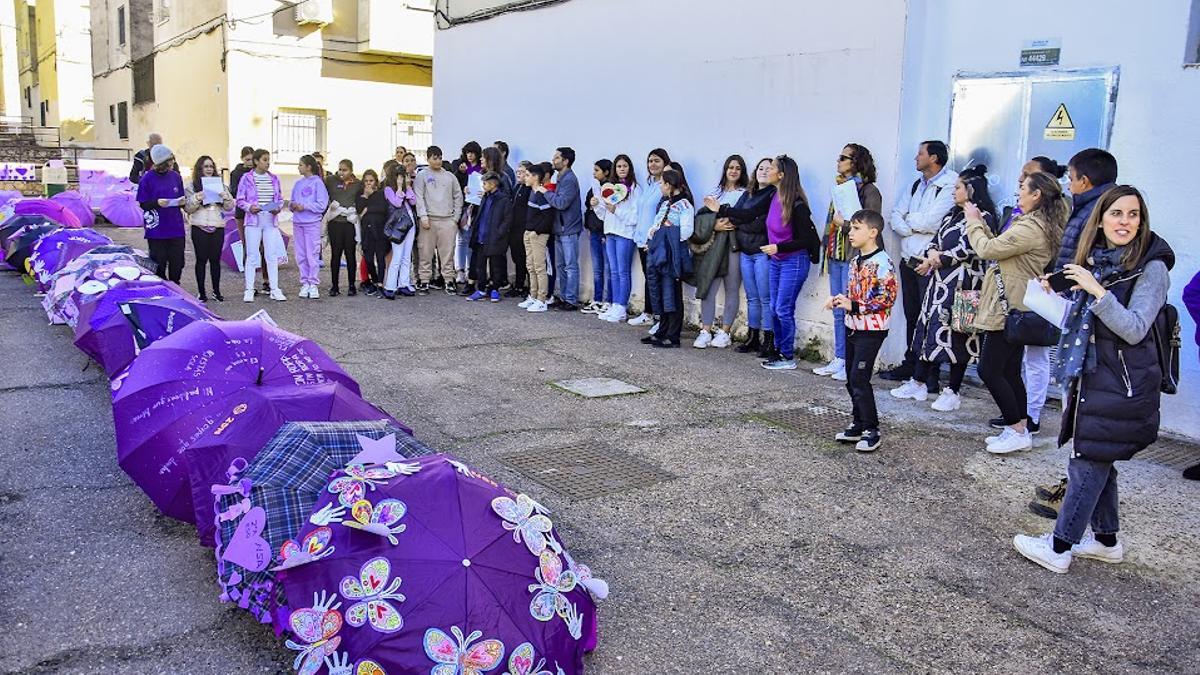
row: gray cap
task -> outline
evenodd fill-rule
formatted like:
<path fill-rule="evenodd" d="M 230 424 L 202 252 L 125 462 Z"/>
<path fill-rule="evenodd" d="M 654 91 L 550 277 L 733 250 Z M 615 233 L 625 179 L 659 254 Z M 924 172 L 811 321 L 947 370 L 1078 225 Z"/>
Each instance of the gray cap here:
<path fill-rule="evenodd" d="M 173 157 L 173 153 L 168 147 L 163 144 L 156 144 L 150 150 L 150 157 L 153 165 L 160 165 Z"/>

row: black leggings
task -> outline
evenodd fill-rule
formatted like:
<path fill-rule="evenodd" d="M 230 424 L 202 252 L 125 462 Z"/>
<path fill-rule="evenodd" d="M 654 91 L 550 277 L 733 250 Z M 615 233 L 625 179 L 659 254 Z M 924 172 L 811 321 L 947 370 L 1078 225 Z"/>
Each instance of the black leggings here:
<path fill-rule="evenodd" d="M 354 225 L 344 220 L 335 220 L 328 223 L 328 238 L 331 248 L 331 277 L 333 289 L 339 289 L 340 266 L 341 260 L 344 256 L 347 266 L 347 272 L 349 288 L 355 288 L 355 280 L 358 270 L 357 266 L 356 253 L 355 229 Z"/>
<path fill-rule="evenodd" d="M 479 250 L 474 250 L 471 257 L 471 275 L 475 283 L 476 290 L 482 292 L 499 290 L 505 284 L 507 268 L 507 258 L 503 253 L 496 255 L 485 255 Z"/>
<path fill-rule="evenodd" d="M 871 380 L 877 355 L 887 335 L 887 331 L 860 331 L 848 330 L 845 348 L 847 379 L 846 386 L 852 402 L 854 425 L 861 430 L 877 430 L 879 426 L 878 414 Z"/>
<path fill-rule="evenodd" d="M 182 236 L 177 238 L 157 239 L 147 239 L 150 257 L 155 264 L 155 274 L 161 278 L 168 279 L 175 283 L 179 283 L 181 279 L 186 247 L 186 238 Z"/>
<path fill-rule="evenodd" d="M 643 313 L 650 315 L 655 314 L 652 303 L 651 297 L 649 277 L 646 273 L 647 267 L 647 253 L 646 249 L 638 248 L 638 255 L 642 267 L 644 278 L 644 304 Z"/>
<path fill-rule="evenodd" d="M 384 222 L 362 223 L 363 251 L 368 277 L 371 283 L 378 286 L 383 286 L 387 270 L 387 256 L 391 249 L 390 242 L 383 234 Z"/>
<path fill-rule="evenodd" d="M 1005 424 L 1010 426 L 1022 422 L 1027 416 L 1027 394 L 1022 377 L 1022 365 L 1024 353 L 1024 346 L 1011 344 L 1004 337 L 1003 331 L 985 332 L 978 368 L 979 375 L 993 397 L 999 408 Z"/>
<path fill-rule="evenodd" d="M 512 281 L 512 286 L 517 289 L 529 289 L 528 273 L 524 240 L 524 228 L 514 226 L 510 228 L 508 240 L 510 254 L 514 265 L 514 273 Z"/>
<path fill-rule="evenodd" d="M 195 255 L 195 275 L 199 294 L 205 294 L 206 267 L 210 270 L 212 279 L 212 288 L 214 292 L 220 294 L 220 258 L 224 241 L 224 228 L 218 228 L 213 232 L 207 232 L 197 226 L 191 226 L 191 238 Z"/>
<path fill-rule="evenodd" d="M 913 378 L 918 382 L 926 383 L 928 393 L 936 394 L 940 391 L 939 386 L 940 380 L 941 362 L 933 363 L 922 360 L 917 360 Z M 947 387 L 956 394 L 960 392 L 967 367 L 967 362 L 950 364 L 950 375 Z"/>

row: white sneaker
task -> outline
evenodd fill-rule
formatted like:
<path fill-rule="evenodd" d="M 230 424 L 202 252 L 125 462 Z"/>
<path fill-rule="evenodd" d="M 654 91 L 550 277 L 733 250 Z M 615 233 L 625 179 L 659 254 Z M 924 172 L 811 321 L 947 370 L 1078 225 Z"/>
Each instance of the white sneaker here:
<path fill-rule="evenodd" d="M 903 400 L 909 400 L 926 401 L 928 397 L 928 393 L 924 384 L 916 382 L 914 379 L 909 379 L 900 386 L 889 391 L 892 397 Z"/>
<path fill-rule="evenodd" d="M 648 331 L 648 334 L 652 335 L 656 334 L 660 326 L 660 322 L 656 321 Z"/>
<path fill-rule="evenodd" d="M 827 364 L 813 369 L 814 374 L 822 376 L 830 376 L 839 370 L 844 370 L 845 363 L 844 359 L 839 358 L 835 358 Z"/>
<path fill-rule="evenodd" d="M 717 329 L 712 341 L 711 346 L 720 349 L 728 348 L 731 344 L 732 341 L 729 333 L 722 329 Z"/>
<path fill-rule="evenodd" d="M 610 307 L 608 312 L 598 316 L 603 320 L 612 323 L 619 323 L 625 321 L 627 317 L 625 306 L 615 304 Z"/>
<path fill-rule="evenodd" d="M 532 313 L 539 313 L 548 311 L 549 306 L 546 302 L 535 300 L 532 304 L 527 307 L 526 311 Z"/>
<path fill-rule="evenodd" d="M 832 373 L 830 376 L 832 380 L 844 382 L 847 381 L 847 375 L 844 363 L 844 360 L 842 360 L 842 367 Z"/>
<path fill-rule="evenodd" d="M 1053 533 L 1047 533 L 1039 537 L 1035 537 L 1024 535 L 1016 535 L 1013 539 L 1013 547 L 1026 558 L 1051 571 L 1062 574 L 1067 572 L 1072 560 L 1072 552 L 1069 550 L 1062 553 L 1055 553 L 1053 547 Z"/>
<path fill-rule="evenodd" d="M 250 303 L 254 302 L 255 295 L 255 291 L 252 289 L 248 289 L 244 291 L 243 298 L 243 302 Z"/>
<path fill-rule="evenodd" d="M 612 307 L 612 303 L 603 302 L 599 304 L 599 313 L 607 313 Z"/>
<path fill-rule="evenodd" d="M 627 321 L 628 325 L 638 326 L 647 325 L 653 323 L 653 319 L 651 315 L 643 313 Z"/>
<path fill-rule="evenodd" d="M 701 330 L 698 336 L 693 343 L 693 347 L 699 349 L 705 349 L 711 345 L 713 340 L 712 334 L 706 330 Z M 650 332 L 653 333 L 654 329 Z"/>
<path fill-rule="evenodd" d="M 1019 433 L 1011 429 L 1011 427 L 1006 427 L 996 440 L 987 444 L 986 449 L 989 453 L 996 454 L 1006 454 L 1022 450 L 1026 450 L 1032 448 L 1032 435 L 1027 431 Z"/>
<path fill-rule="evenodd" d="M 1083 537 L 1080 543 L 1072 546 L 1071 551 L 1074 556 L 1115 564 L 1123 562 L 1124 547 L 1120 540 L 1112 547 L 1106 546 L 1096 540 L 1093 533 L 1089 531 Z"/>
<path fill-rule="evenodd" d="M 311 284 L 309 287 L 309 292 L 308 297 L 311 299 L 318 299 L 320 296 L 318 286 L 317 284 Z"/>
<path fill-rule="evenodd" d="M 269 295 L 270 299 L 277 301 L 285 301 L 288 299 L 286 297 L 279 288 L 275 288 L 271 290 Z"/>
<path fill-rule="evenodd" d="M 931 406 L 931 409 L 942 412 L 949 412 L 957 410 L 961 407 L 961 396 L 950 389 L 945 388 Z"/>
<path fill-rule="evenodd" d="M 523 309 L 527 309 L 533 304 L 537 301 L 532 296 L 528 296 L 525 300 L 520 303 L 518 303 L 517 307 Z"/>

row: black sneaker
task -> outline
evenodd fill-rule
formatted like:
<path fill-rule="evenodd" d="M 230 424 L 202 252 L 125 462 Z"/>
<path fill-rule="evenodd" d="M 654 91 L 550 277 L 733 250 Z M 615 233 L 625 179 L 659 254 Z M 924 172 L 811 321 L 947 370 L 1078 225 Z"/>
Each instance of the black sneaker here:
<path fill-rule="evenodd" d="M 651 345 L 652 347 L 661 348 L 680 348 L 681 344 L 679 340 L 667 340 L 658 340 L 654 341 Z"/>
<path fill-rule="evenodd" d="M 347 294 L 349 297 L 353 297 L 357 295 L 357 290 L 355 285 L 351 284 L 348 288 Z"/>
<path fill-rule="evenodd" d="M 835 437 L 836 442 L 849 443 L 855 443 L 862 439 L 863 434 L 863 430 L 856 425 L 852 424 L 843 431 L 838 433 Z"/>
<path fill-rule="evenodd" d="M 328 293 L 329 297 L 336 297 L 340 295 L 340 290 L 336 287 L 331 287 Z"/>
<path fill-rule="evenodd" d="M 527 289 L 511 288 L 512 289 L 503 292 L 503 297 L 514 298 L 522 298 L 527 297 L 528 293 Z"/>
<path fill-rule="evenodd" d="M 992 428 L 1001 430 L 1008 426 L 1002 417 L 989 419 L 989 426 Z M 1026 428 L 1032 434 L 1036 434 L 1040 433 L 1040 424 L 1027 417 Z"/>
<path fill-rule="evenodd" d="M 556 310 L 567 312 L 571 312 L 578 311 L 579 306 L 572 303 L 565 301 L 563 301 L 555 305 Z"/>
<path fill-rule="evenodd" d="M 889 370 L 881 372 L 878 375 L 880 379 L 891 381 L 905 381 L 912 378 L 914 374 L 913 368 L 901 365 Z"/>
<path fill-rule="evenodd" d="M 213 298 L 218 302 L 224 302 L 224 298 L 220 291 L 214 290 L 213 294 Z"/>
<path fill-rule="evenodd" d="M 882 444 L 882 438 L 878 429 L 872 429 L 864 432 L 861 438 L 855 446 L 855 450 L 860 453 L 871 453 L 876 451 Z"/>
<path fill-rule="evenodd" d="M 419 283 L 416 290 L 416 294 L 420 296 L 428 296 L 430 292 L 430 285 L 427 283 Z"/>
<path fill-rule="evenodd" d="M 477 289 L 473 284 L 467 283 L 463 283 L 460 288 L 458 292 L 459 295 L 464 297 L 472 295 Z"/>
<path fill-rule="evenodd" d="M 380 294 L 379 289 L 373 285 L 363 287 L 363 292 L 365 295 L 374 297 Z"/>
<path fill-rule="evenodd" d="M 263 293 L 269 293 L 271 289 L 269 281 L 263 280 L 261 289 Z"/>
<path fill-rule="evenodd" d="M 458 291 L 456 282 L 451 281 L 447 281 L 444 286 L 444 290 L 447 295 L 457 295 Z"/>
<path fill-rule="evenodd" d="M 1002 429 L 1008 426 L 1004 421 L 1004 417 L 997 417 L 989 420 L 989 426 L 994 429 Z"/>
<path fill-rule="evenodd" d="M 1035 422 L 1031 419 L 1027 419 L 1026 427 L 1029 432 L 1030 433 L 1035 435 L 1040 433 L 1040 422 Z"/>

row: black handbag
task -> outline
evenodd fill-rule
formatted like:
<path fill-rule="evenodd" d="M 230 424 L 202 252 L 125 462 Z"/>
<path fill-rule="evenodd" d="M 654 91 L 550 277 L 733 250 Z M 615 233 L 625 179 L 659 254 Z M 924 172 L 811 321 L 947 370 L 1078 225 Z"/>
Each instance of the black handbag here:
<path fill-rule="evenodd" d="M 1003 332 L 1005 340 L 1011 344 L 1029 346 L 1053 347 L 1058 345 L 1062 330 L 1035 312 L 1013 309 L 1009 306 L 1001 271 L 997 268 L 995 276 L 1002 304 L 1007 311 Z"/>

